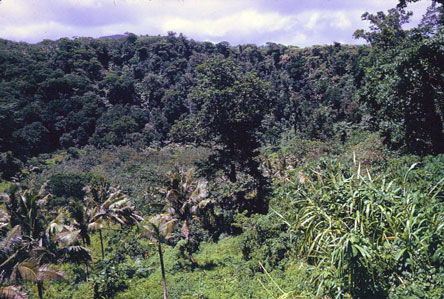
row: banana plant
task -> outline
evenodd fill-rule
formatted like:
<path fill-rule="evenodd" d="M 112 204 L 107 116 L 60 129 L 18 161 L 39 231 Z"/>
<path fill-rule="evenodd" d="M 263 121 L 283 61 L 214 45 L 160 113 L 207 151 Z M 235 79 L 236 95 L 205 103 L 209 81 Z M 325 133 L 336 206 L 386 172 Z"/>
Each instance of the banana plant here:
<path fill-rule="evenodd" d="M 153 242 L 157 246 L 161 267 L 162 280 L 163 288 L 164 299 L 168 299 L 164 263 L 162 250 L 161 243 L 167 243 L 171 236 L 176 220 L 168 214 L 160 214 L 150 218 L 146 224 L 141 225 L 141 229 L 142 231 L 141 236 L 146 238 Z"/>

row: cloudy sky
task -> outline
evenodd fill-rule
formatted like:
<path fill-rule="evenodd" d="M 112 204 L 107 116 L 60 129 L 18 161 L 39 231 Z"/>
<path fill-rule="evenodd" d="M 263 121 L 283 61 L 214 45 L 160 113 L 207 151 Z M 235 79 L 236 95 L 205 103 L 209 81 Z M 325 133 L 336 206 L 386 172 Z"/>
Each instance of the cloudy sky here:
<path fill-rule="evenodd" d="M 0 0 L 0 38 L 18 41 L 38 42 L 44 39 L 57 39 L 63 37 L 85 36 L 96 37 L 131 32 L 141 35 L 164 35 L 169 31 L 181 33 L 190 38 L 215 42 L 226 41 L 233 45 L 251 43 L 260 45 L 270 41 L 287 45 L 308 46 L 315 44 L 329 44 L 333 42 L 350 43 L 359 43 L 351 37 L 355 29 L 364 28 L 368 25 L 361 20 L 361 15 L 366 11 L 372 12 L 383 11 L 396 6 L 397 0 Z M 408 7 L 416 13 L 412 23 L 416 23 L 430 2 L 425 0 Z"/>

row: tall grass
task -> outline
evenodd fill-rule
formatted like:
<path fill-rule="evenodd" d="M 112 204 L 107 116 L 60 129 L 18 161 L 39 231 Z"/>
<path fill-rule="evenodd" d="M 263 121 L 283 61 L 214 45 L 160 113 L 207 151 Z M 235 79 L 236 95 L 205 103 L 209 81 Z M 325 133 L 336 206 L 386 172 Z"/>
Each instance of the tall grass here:
<path fill-rule="evenodd" d="M 443 178 L 439 178 L 439 171 L 425 181 L 420 178 L 409 179 L 415 172 L 424 173 L 427 166 L 414 163 L 405 171 L 405 163 L 392 164 L 389 172 L 383 170 L 373 174 L 370 168 L 363 169 L 356 159 L 350 163 L 342 163 L 338 160 L 320 159 L 317 163 L 292 171 L 292 181 L 278 191 L 279 198 L 275 201 L 274 212 L 287 226 L 293 242 L 296 255 L 307 260 L 313 267 L 312 283 L 316 286 L 314 293 L 317 297 L 385 298 L 400 288 L 405 290 L 421 275 L 430 280 L 441 278 L 423 273 L 441 272 L 444 259 L 443 250 L 444 239 L 443 228 L 444 211 L 442 198 Z M 432 287 L 426 287 L 427 291 Z"/>

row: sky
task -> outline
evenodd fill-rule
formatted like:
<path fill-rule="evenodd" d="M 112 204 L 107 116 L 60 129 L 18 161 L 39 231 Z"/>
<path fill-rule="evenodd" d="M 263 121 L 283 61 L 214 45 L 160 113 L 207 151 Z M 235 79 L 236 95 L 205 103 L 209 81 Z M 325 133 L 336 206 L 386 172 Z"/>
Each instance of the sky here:
<path fill-rule="evenodd" d="M 352 38 L 352 34 L 356 29 L 367 28 L 368 24 L 361 20 L 361 15 L 365 12 L 385 11 L 396 6 L 398 0 L 0 0 L 0 38 L 34 43 L 47 39 L 55 40 L 64 37 L 99 37 L 130 32 L 140 35 L 165 35 L 170 31 L 183 34 L 187 37 L 195 40 L 216 42 L 227 41 L 232 45 L 249 44 L 263 45 L 267 42 L 272 42 L 303 47 L 308 46 L 330 44 L 337 42 L 351 44 L 363 43 Z M 431 1 L 424 0 L 408 6 L 414 13 L 412 24 L 417 23 Z"/>

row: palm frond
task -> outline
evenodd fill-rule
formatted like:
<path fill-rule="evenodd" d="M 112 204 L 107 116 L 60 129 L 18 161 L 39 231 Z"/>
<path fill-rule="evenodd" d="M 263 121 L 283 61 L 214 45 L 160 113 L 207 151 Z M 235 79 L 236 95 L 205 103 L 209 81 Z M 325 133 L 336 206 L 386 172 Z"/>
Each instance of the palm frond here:
<path fill-rule="evenodd" d="M 59 242 L 64 246 L 68 246 L 75 243 L 80 239 L 81 235 L 81 230 L 79 229 L 74 229 L 73 227 L 69 227 L 69 229 L 58 234 L 57 235 L 56 237 Z"/>
<path fill-rule="evenodd" d="M 38 268 L 37 277 L 38 275 L 38 281 L 55 280 L 59 280 L 67 278 L 64 272 L 59 270 L 55 270 L 49 265 L 43 265 Z"/>
<path fill-rule="evenodd" d="M 12 244 L 16 242 L 21 240 L 22 236 L 21 235 L 22 232 L 21 227 L 20 225 L 16 225 L 9 231 L 6 237 L 2 240 L 1 245 L 3 248 L 8 249 L 9 249 Z"/>
<path fill-rule="evenodd" d="M 21 291 L 19 287 L 17 286 L 1 286 L 0 289 L 0 298 L 5 299 L 26 299 L 29 297 L 28 296 L 27 292 Z"/>
<path fill-rule="evenodd" d="M 20 275 L 21 279 L 25 280 L 26 281 L 31 281 L 35 282 L 38 281 L 38 263 L 36 259 L 31 258 L 31 259 L 26 260 L 16 265 L 15 274 L 17 276 L 17 271 Z M 15 277 L 14 281 L 17 278 Z"/>

